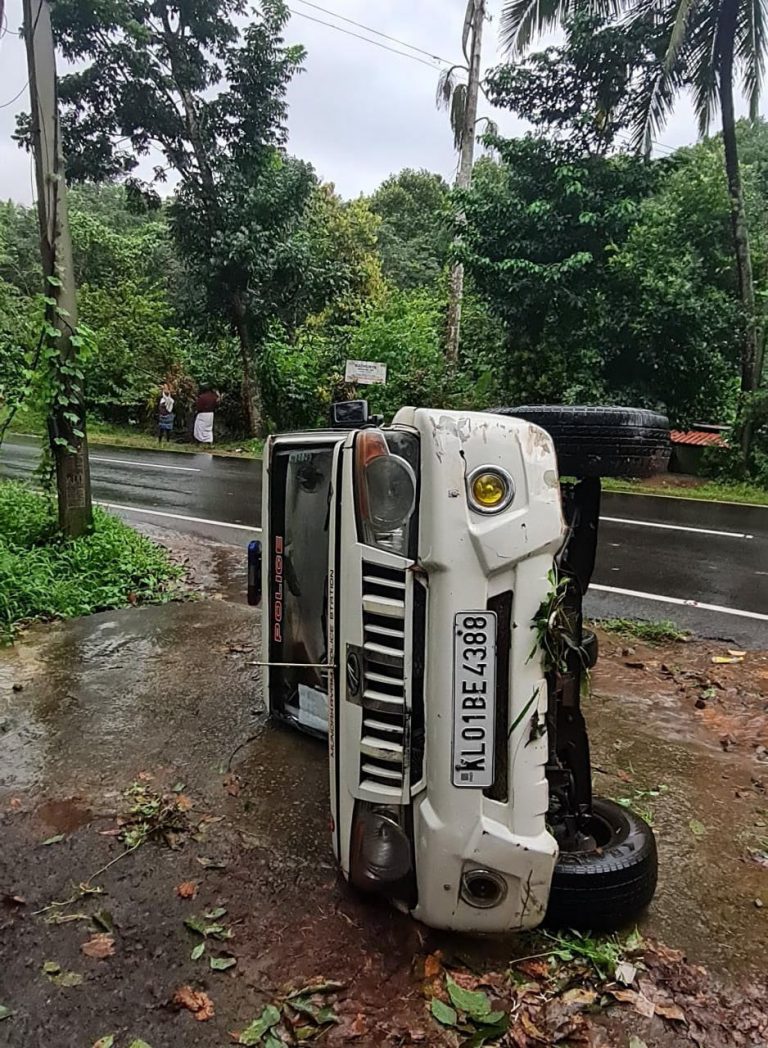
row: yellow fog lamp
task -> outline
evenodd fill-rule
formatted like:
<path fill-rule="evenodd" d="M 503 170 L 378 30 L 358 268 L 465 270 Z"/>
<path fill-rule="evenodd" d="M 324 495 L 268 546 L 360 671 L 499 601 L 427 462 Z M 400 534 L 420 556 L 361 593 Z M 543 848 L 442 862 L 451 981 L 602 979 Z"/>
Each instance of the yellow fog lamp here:
<path fill-rule="evenodd" d="M 503 510 L 512 502 L 515 493 L 514 484 L 508 472 L 496 466 L 475 468 L 469 475 L 467 479 L 467 488 L 470 507 L 477 512 L 488 514 L 497 513 Z"/>

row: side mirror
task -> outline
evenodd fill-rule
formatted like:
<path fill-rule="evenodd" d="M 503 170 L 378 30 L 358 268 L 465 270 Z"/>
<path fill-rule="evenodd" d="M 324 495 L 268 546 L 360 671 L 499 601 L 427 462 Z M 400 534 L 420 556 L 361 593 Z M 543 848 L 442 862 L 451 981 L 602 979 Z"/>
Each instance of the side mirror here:
<path fill-rule="evenodd" d="M 351 400 L 336 402 L 331 405 L 330 414 L 331 429 L 352 429 L 366 425 L 369 421 L 369 406 L 367 400 Z"/>
<path fill-rule="evenodd" d="M 248 545 L 248 576 L 247 599 L 249 605 L 254 606 L 260 605 L 262 597 L 262 543 L 258 540 L 251 540 Z"/>

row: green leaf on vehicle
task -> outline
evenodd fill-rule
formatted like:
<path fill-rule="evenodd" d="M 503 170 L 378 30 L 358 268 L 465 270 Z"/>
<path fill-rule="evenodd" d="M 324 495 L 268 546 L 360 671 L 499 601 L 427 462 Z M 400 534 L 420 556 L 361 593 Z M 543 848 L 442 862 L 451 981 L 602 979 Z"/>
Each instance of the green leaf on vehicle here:
<path fill-rule="evenodd" d="M 8 1007 L 4 1005 L 0 1005 L 0 1021 L 9 1018 L 13 1014 L 12 1010 Z"/>
<path fill-rule="evenodd" d="M 258 1045 L 260 1040 L 266 1035 L 269 1030 L 280 1022 L 281 1012 L 273 1005 L 266 1005 L 260 1016 L 251 1023 L 246 1029 L 242 1031 L 238 1039 L 238 1044 L 249 1046 Z"/>
<path fill-rule="evenodd" d="M 44 846 L 48 846 L 56 844 L 62 842 L 65 838 L 65 834 L 57 834 L 43 841 L 42 843 Z"/>
<path fill-rule="evenodd" d="M 467 990 L 454 981 L 451 976 L 447 974 L 447 989 L 453 1005 L 460 1011 L 464 1012 L 472 1019 L 483 1023 L 491 1013 L 491 1007 L 488 997 L 484 992 Z"/>
<path fill-rule="evenodd" d="M 194 961 L 199 960 L 205 952 L 205 942 L 201 942 L 195 946 L 191 953 L 191 959 Z"/>
<path fill-rule="evenodd" d="M 212 957 L 209 960 L 210 968 L 215 971 L 224 971 L 229 969 L 236 965 L 237 961 L 235 957 L 230 956 Z"/>
<path fill-rule="evenodd" d="M 696 836 L 703 836 L 707 831 L 703 823 L 699 820 L 694 818 L 690 820 L 689 827 L 692 833 Z"/>
<path fill-rule="evenodd" d="M 431 1013 L 434 1018 L 443 1025 L 448 1026 L 455 1026 L 457 1022 L 458 1018 L 457 1012 L 454 1008 L 434 996 L 431 1002 Z"/>

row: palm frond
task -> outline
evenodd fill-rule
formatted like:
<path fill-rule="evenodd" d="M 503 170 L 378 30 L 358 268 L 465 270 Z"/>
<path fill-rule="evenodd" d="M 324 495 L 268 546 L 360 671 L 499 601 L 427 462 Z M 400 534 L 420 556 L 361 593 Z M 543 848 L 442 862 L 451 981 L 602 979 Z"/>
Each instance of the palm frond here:
<path fill-rule="evenodd" d="M 719 0 L 698 6 L 696 20 L 691 24 L 685 54 L 681 58 L 686 70 L 686 78 L 692 89 L 694 108 L 699 123 L 699 134 L 703 137 L 707 134 L 719 101 L 719 73 L 722 55 L 721 17 L 723 3 Z"/>
<path fill-rule="evenodd" d="M 457 85 L 456 74 L 457 69 L 462 68 L 457 66 L 453 66 L 445 70 L 442 70 L 439 77 L 436 92 L 436 104 L 438 109 L 449 109 L 454 91 Z"/>
<path fill-rule="evenodd" d="M 634 115 L 631 144 L 632 148 L 647 157 L 651 154 L 654 137 L 664 125 L 673 105 L 679 84 L 674 70 L 666 68 L 666 63 L 661 63 L 656 69 L 648 90 L 644 95 L 638 108 Z"/>
<path fill-rule="evenodd" d="M 454 136 L 454 144 L 457 151 L 461 150 L 464 139 L 466 113 L 467 93 L 467 85 L 462 83 L 456 85 L 452 95 L 450 113 L 450 121 Z"/>
<path fill-rule="evenodd" d="M 536 35 L 542 31 L 545 26 L 555 22 L 563 0 L 508 0 L 502 11 L 500 26 L 500 40 L 503 51 L 519 54 L 524 51 Z"/>
<path fill-rule="evenodd" d="M 735 58 L 742 71 L 742 80 L 744 92 L 749 101 L 750 117 L 753 121 L 757 119 L 759 103 L 762 94 L 768 45 L 768 3 L 764 0 L 745 0 L 740 4 L 736 35 Z"/>
<path fill-rule="evenodd" d="M 671 69 L 676 64 L 683 46 L 685 45 L 689 29 L 689 23 L 693 15 L 697 0 L 678 0 L 674 14 L 674 19 L 667 46 L 664 62 L 667 69 Z"/>

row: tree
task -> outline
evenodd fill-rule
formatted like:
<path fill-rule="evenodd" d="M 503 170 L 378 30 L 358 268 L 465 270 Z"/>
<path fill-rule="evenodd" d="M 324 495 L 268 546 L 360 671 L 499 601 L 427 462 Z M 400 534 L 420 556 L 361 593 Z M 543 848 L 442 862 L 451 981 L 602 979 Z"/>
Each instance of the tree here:
<path fill-rule="evenodd" d="M 57 0 L 54 13 L 58 42 L 66 58 L 82 67 L 61 80 L 69 177 L 75 181 L 123 179 L 134 196 L 158 205 L 157 186 L 174 170 L 180 182 L 170 212 L 172 231 L 207 302 L 229 323 L 240 341 L 245 406 L 254 433 L 261 428 L 259 397 L 254 372 L 284 250 L 301 215 L 315 180 L 309 167 L 284 156 L 287 83 L 301 67 L 303 49 L 285 46 L 281 35 L 288 13 L 281 0 L 263 0 L 261 12 L 241 31 L 237 23 L 247 10 L 243 0 L 158 0 L 149 6 L 140 0 Z M 137 177 L 138 160 L 155 150 L 162 159 L 148 184 Z"/>
<path fill-rule="evenodd" d="M 447 263 L 451 240 L 449 205 L 449 188 L 442 176 L 423 170 L 405 169 L 385 180 L 369 199 L 371 210 L 379 217 L 378 246 L 384 277 L 396 287 L 405 290 L 434 285 Z"/>
<path fill-rule="evenodd" d="M 473 186 L 458 200 L 467 217 L 461 252 L 467 271 L 495 314 L 505 323 L 508 334 L 507 358 L 499 364 L 503 384 L 511 400 L 591 401 L 606 393 L 606 381 L 597 331 L 597 304 L 612 292 L 611 260 L 618 244 L 623 243 L 636 218 L 640 202 L 652 189 L 657 170 L 640 159 L 625 155 L 605 157 L 584 155 L 571 143 L 528 136 L 522 139 L 492 139 L 499 161 L 484 159 L 476 165 Z"/>
<path fill-rule="evenodd" d="M 648 153 L 655 133 L 663 126 L 680 91 L 690 86 L 702 136 L 707 133 L 715 107 L 720 107 L 734 257 L 740 299 L 743 309 L 743 332 L 741 354 L 741 389 L 746 401 L 759 386 L 761 367 L 752 263 L 737 140 L 734 101 L 735 82 L 740 77 L 749 99 L 752 116 L 756 116 L 768 46 L 764 7 L 749 0 L 624 0 L 623 6 L 630 22 L 654 20 L 666 28 L 665 47 L 635 119 L 635 144 Z M 502 17 L 502 34 L 507 45 L 519 53 L 527 47 L 534 34 L 551 27 L 570 14 L 585 7 L 581 0 L 546 0 L 532 4 L 530 0 L 507 0 Z M 745 425 L 742 440 L 746 456 L 751 438 L 749 425 Z M 612 16 L 617 7 L 606 0 L 597 7 Z"/>

